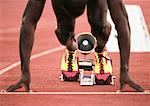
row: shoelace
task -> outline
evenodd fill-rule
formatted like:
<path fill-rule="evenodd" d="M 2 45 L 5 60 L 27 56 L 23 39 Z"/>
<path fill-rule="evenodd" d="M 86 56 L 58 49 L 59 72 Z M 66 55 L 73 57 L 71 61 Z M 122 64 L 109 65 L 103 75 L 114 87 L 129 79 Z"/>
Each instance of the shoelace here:
<path fill-rule="evenodd" d="M 99 65 L 100 69 L 100 74 L 103 74 L 104 72 L 104 63 L 103 58 L 104 58 L 103 54 L 98 54 L 99 63 L 100 67 Z"/>
<path fill-rule="evenodd" d="M 70 52 L 69 54 L 68 61 L 69 61 L 68 66 L 68 71 L 71 72 L 72 71 L 72 67 L 74 66 L 72 66 L 73 54 L 75 54 Z"/>

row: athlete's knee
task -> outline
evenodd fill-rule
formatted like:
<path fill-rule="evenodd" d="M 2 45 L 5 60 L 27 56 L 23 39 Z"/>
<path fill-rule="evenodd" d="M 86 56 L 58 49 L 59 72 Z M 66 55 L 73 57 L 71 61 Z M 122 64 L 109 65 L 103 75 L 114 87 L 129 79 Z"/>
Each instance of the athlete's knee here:
<path fill-rule="evenodd" d="M 66 44 L 69 38 L 75 39 L 74 38 L 74 33 L 73 32 L 69 32 L 65 30 L 60 29 L 56 29 L 55 32 L 58 39 L 61 44 L 66 46 Z"/>

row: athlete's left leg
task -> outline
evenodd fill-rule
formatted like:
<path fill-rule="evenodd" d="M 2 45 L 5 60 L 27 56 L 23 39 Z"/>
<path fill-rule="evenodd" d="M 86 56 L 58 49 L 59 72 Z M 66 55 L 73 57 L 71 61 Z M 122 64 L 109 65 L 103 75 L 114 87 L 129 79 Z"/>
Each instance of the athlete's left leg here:
<path fill-rule="evenodd" d="M 96 37 L 98 43 L 96 48 L 95 49 L 95 55 L 96 59 L 95 64 L 95 69 L 96 83 L 98 84 L 102 84 L 101 81 L 102 79 L 101 74 L 107 73 L 108 76 L 111 76 L 112 72 L 112 68 L 110 62 L 107 62 L 111 60 L 110 59 L 108 56 L 108 53 L 107 53 L 105 45 L 108 40 L 110 33 L 111 29 L 111 25 L 110 24 L 107 20 L 107 12 L 108 8 L 107 4 L 107 0 L 88 0 L 87 8 L 88 14 L 88 20 L 91 26 L 91 30 L 92 34 Z M 106 79 L 103 83 L 107 82 Z"/>
<path fill-rule="evenodd" d="M 107 9 L 108 11 L 107 1 L 105 0 L 88 0 L 87 8 L 88 14 L 88 20 L 91 27 L 91 31 L 94 36 L 96 37 L 98 44 L 95 50 L 97 52 L 101 52 L 105 49 L 105 45 L 108 40 L 110 33 L 111 29 L 111 25 L 110 24 L 107 20 Z"/>

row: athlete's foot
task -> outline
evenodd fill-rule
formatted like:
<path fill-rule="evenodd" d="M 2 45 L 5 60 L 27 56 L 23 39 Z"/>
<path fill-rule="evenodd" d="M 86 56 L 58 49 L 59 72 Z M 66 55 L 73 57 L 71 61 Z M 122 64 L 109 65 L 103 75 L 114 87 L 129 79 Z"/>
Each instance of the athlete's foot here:
<path fill-rule="evenodd" d="M 64 79 L 68 80 L 66 79 L 71 80 L 77 80 L 78 78 L 79 71 L 78 70 L 78 63 L 77 54 L 77 50 L 73 51 L 70 51 L 66 49 L 64 54 L 63 55 L 63 56 L 61 64 L 61 69 L 63 77 L 64 78 L 60 80 L 66 80 Z"/>
<path fill-rule="evenodd" d="M 61 64 L 61 70 L 64 71 L 70 71 L 68 72 L 78 71 L 78 63 L 76 53 L 77 55 L 77 50 L 73 51 L 70 51 L 66 49 L 64 54 L 63 55 L 62 61 Z"/>
<path fill-rule="evenodd" d="M 112 74 L 112 67 L 110 59 L 108 55 L 107 51 L 106 51 L 99 53 L 95 52 L 95 59 L 96 57 L 95 66 L 95 71 L 96 81 L 98 85 L 99 83 L 102 84 L 111 84 L 112 78 L 111 80 Z"/>
<path fill-rule="evenodd" d="M 110 59 L 108 55 L 107 51 L 106 51 L 99 53 L 95 52 L 95 59 L 96 57 L 95 66 L 95 72 L 96 74 L 103 73 L 111 73 L 112 75 L 112 67 L 110 63 L 110 61 L 109 62 L 109 64 L 107 60 L 110 60 Z"/>

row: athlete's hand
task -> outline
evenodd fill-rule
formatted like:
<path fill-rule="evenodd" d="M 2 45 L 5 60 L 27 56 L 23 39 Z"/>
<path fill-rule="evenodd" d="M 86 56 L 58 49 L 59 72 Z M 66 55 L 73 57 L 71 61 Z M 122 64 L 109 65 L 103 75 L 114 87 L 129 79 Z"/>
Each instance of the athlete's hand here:
<path fill-rule="evenodd" d="M 30 92 L 30 75 L 26 74 L 27 75 L 22 75 L 21 78 L 17 83 L 10 86 L 4 91 L 8 92 L 12 92 L 20 88 L 25 87 L 26 92 Z"/>
<path fill-rule="evenodd" d="M 132 80 L 131 79 L 128 73 L 129 72 L 125 70 L 121 70 L 120 75 L 120 91 L 124 91 L 122 90 L 124 89 L 126 84 L 127 84 L 134 89 L 139 92 L 144 92 L 144 89 L 137 84 Z"/>

